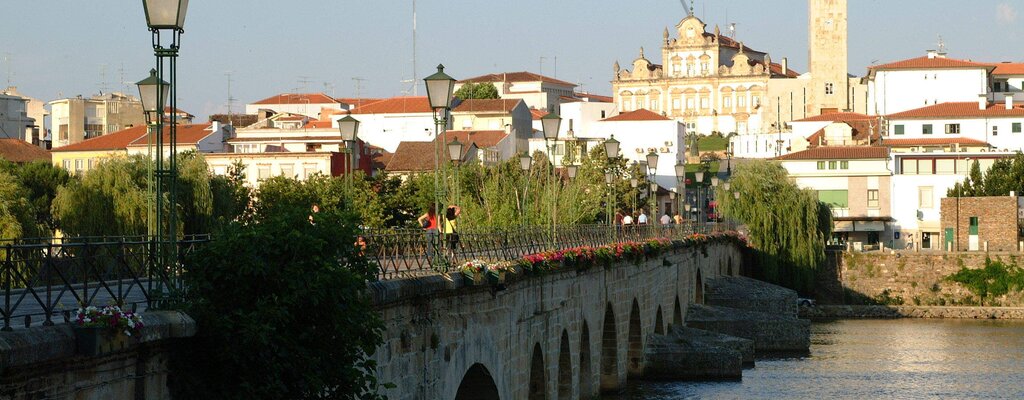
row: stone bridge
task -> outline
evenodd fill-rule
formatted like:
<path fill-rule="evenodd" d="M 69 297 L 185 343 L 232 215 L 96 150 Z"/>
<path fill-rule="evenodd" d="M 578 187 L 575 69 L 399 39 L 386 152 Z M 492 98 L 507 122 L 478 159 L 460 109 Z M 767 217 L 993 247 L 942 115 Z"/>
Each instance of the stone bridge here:
<path fill-rule="evenodd" d="M 739 274 L 742 250 L 735 244 L 707 244 L 706 253 L 697 248 L 675 250 L 639 263 L 626 262 L 579 271 L 572 269 L 510 281 L 503 290 L 490 286 L 468 286 L 456 275 L 453 282 L 437 277 L 381 282 L 371 285 L 372 294 L 385 322 L 384 342 L 375 355 L 379 380 L 396 386 L 383 392 L 391 399 L 579 399 L 622 388 L 628 380 L 642 376 L 645 366 L 645 350 L 649 334 L 667 332 L 670 326 L 682 326 L 689 304 L 703 303 L 705 281 L 719 276 Z"/>

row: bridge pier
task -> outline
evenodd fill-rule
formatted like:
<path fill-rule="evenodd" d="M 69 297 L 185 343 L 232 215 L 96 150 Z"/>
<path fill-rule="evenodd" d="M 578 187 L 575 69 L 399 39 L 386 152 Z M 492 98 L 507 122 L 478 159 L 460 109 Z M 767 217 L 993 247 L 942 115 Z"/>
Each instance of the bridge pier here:
<path fill-rule="evenodd" d="M 453 283 L 434 277 L 372 283 L 370 290 L 385 322 L 384 342 L 375 355 L 379 382 L 395 384 L 395 388 L 382 391 L 391 399 L 587 399 L 601 392 L 620 391 L 629 379 L 637 379 L 645 372 L 648 335 L 682 325 L 688 305 L 703 298 L 704 279 L 717 277 L 724 272 L 740 271 L 740 249 L 734 244 L 708 244 L 706 255 L 698 249 L 680 249 L 635 263 L 625 261 L 608 267 L 596 266 L 587 270 L 565 269 L 535 277 L 517 277 L 500 292 L 489 286 L 475 286 L 455 274 Z"/>

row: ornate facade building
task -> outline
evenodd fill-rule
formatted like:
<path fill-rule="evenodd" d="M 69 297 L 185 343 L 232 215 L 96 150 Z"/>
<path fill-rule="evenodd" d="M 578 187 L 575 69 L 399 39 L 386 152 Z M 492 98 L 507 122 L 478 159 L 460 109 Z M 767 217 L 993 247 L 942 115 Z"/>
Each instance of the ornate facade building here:
<path fill-rule="evenodd" d="M 676 27 L 677 37 L 672 39 L 667 28 L 663 33 L 662 60 L 666 60 L 664 65 L 654 64 L 645 57 L 642 47 L 639 56 L 633 61 L 632 70 L 622 69 L 616 61 L 612 84 L 615 102 L 622 112 L 647 109 L 684 122 L 689 130 L 704 134 L 715 132 L 743 134 L 753 132 L 761 132 L 764 112 L 763 105 L 769 80 L 774 77 L 795 78 L 798 74 L 771 62 L 769 54 L 748 48 L 742 43 L 721 34 L 717 26 L 711 34 L 701 20 L 691 15 L 683 19 Z"/>

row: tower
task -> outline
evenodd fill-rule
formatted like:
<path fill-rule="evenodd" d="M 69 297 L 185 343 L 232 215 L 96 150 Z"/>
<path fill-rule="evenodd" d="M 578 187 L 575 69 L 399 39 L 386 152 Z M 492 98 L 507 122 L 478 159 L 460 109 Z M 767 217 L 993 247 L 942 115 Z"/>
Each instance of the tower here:
<path fill-rule="evenodd" d="M 849 99 L 847 12 L 847 0 L 808 0 L 808 22 L 809 52 L 808 63 L 811 76 L 811 85 L 808 89 L 808 115 L 816 115 L 831 112 L 849 110 Z"/>

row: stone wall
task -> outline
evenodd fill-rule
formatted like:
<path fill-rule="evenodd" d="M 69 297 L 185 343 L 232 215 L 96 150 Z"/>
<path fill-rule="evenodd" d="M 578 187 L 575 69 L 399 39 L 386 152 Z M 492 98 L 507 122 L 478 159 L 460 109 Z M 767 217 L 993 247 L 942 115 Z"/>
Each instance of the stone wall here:
<path fill-rule="evenodd" d="M 959 271 L 962 267 L 973 268 L 984 268 L 986 253 L 978 252 L 946 253 L 911 252 L 857 253 L 842 254 L 838 278 L 846 290 L 845 298 L 840 302 L 847 304 L 863 304 L 876 302 L 893 305 L 945 306 L 950 305 L 978 305 L 978 298 L 958 283 L 946 281 L 945 278 Z M 1024 306 L 1024 294 L 1012 293 L 984 305 Z M 1024 262 L 1021 253 L 993 253 L 987 255 L 1005 262 Z"/>
<path fill-rule="evenodd" d="M 174 348 L 173 339 L 190 337 L 195 334 L 195 323 L 191 318 L 181 312 L 149 312 L 144 314 L 146 325 L 136 337 L 136 341 L 121 350 L 94 357 L 84 356 L 76 346 L 75 334 L 70 325 L 62 324 L 54 326 L 19 329 L 9 332 L 0 332 L 0 399 L 65 399 L 69 400 L 108 399 L 171 399 L 166 385 L 168 372 L 167 357 Z"/>
<path fill-rule="evenodd" d="M 941 226 L 944 230 L 952 228 L 956 234 L 956 240 L 953 245 L 953 250 L 966 251 L 970 249 L 969 240 L 970 217 L 978 217 L 978 250 L 986 250 L 985 245 L 987 241 L 987 251 L 1018 251 L 1018 197 L 1000 196 L 998 197 L 968 197 L 954 198 L 946 197 L 941 200 Z M 946 249 L 945 233 L 940 233 L 939 244 L 934 248 Z"/>
<path fill-rule="evenodd" d="M 484 393 L 496 394 L 503 399 L 527 399 L 544 393 L 544 398 L 590 398 L 602 388 L 612 390 L 622 387 L 629 378 L 643 373 L 645 345 L 649 334 L 667 332 L 670 324 L 681 325 L 689 302 L 702 302 L 703 280 L 740 270 L 741 252 L 732 244 L 710 244 L 705 255 L 698 249 L 679 250 L 638 263 L 625 262 L 581 271 L 567 269 L 537 277 L 528 277 L 509 282 L 506 287 L 467 285 L 460 275 L 450 282 L 437 277 L 381 282 L 371 285 L 371 291 L 385 321 L 384 343 L 375 354 L 379 381 L 396 385 L 383 393 L 392 399 L 457 399 Z"/>

